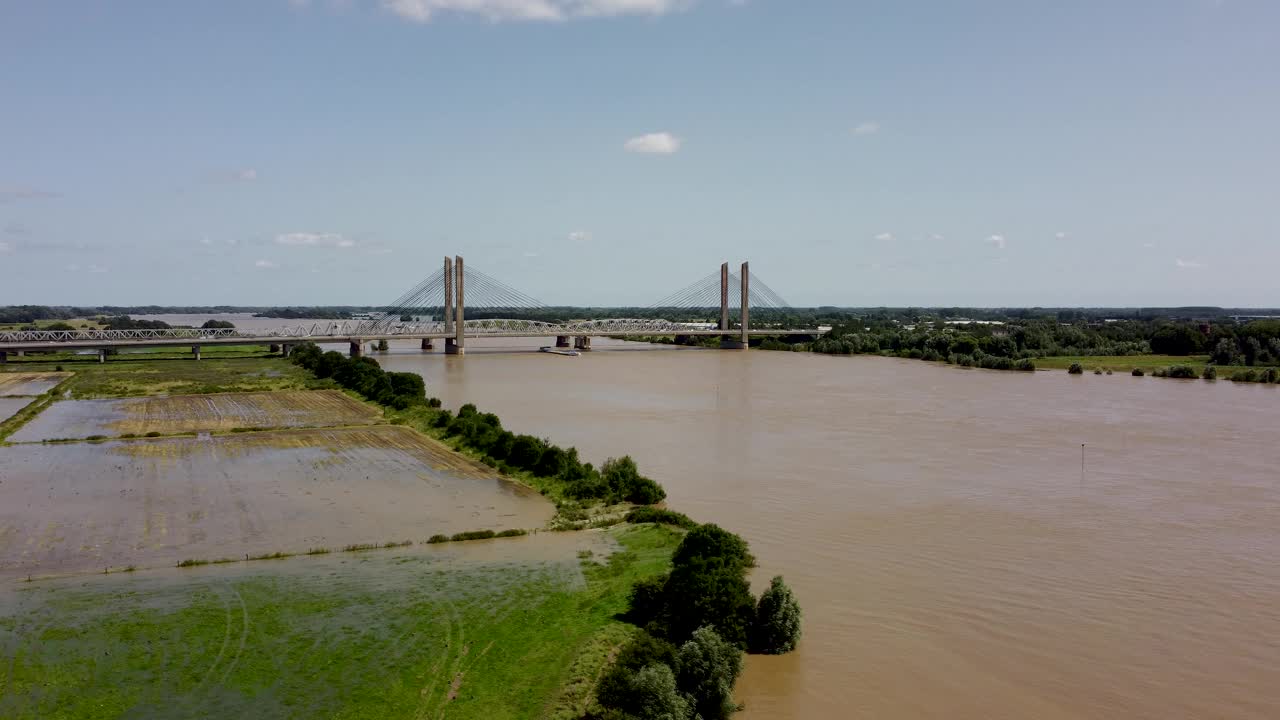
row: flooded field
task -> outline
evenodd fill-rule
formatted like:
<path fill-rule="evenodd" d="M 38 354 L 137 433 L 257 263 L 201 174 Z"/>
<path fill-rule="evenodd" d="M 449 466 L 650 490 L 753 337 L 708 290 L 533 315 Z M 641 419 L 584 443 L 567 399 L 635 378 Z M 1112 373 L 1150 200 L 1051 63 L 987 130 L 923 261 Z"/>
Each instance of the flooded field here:
<path fill-rule="evenodd" d="M 615 533 L 550 533 L 533 537 L 176 569 L 0 585 L 0 717 L 12 720 L 58 717 L 208 718 L 417 717 L 494 718 L 536 718 L 551 704 L 580 644 L 608 619 L 609 605 L 595 607 L 578 553 L 607 558 L 618 545 Z"/>
<path fill-rule="evenodd" d="M 185 559 L 211 559 L 277 552 L 303 552 L 316 547 L 340 548 L 347 544 L 425 539 L 433 534 L 476 529 L 536 528 L 545 525 L 554 508 L 534 492 L 504 480 L 413 431 L 399 426 L 373 426 L 365 428 L 307 429 L 221 436 L 52 445 L 14 445 L 0 450 L 0 576 L 77 572 L 113 567 L 165 565 Z"/>
<path fill-rule="evenodd" d="M 45 372 L 0 372 L 0 397 L 9 396 L 32 396 L 41 394 L 50 390 L 73 373 Z"/>
<path fill-rule="evenodd" d="M 325 427 L 332 426 L 372 424 L 381 421 L 381 413 L 371 406 L 357 401 L 336 390 L 314 391 L 235 393 L 117 399 L 63 401 L 55 403 L 9 438 L 9 442 L 37 442 L 42 440 L 80 438 L 96 436 L 144 435 L 149 432 L 172 434 L 191 432 L 223 432 L 244 428 Z"/>
<path fill-rule="evenodd" d="M 0 423 L 11 417 L 35 400 L 35 398 L 29 397 L 0 397 Z"/>

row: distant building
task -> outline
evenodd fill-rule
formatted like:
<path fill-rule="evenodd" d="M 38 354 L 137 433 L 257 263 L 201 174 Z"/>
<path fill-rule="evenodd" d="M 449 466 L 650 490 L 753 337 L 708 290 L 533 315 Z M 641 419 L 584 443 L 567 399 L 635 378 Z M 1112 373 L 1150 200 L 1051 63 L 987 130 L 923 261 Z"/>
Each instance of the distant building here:
<path fill-rule="evenodd" d="M 353 313 L 351 317 L 354 320 L 380 320 L 384 318 L 387 313 L 380 311 L 368 311 L 370 312 L 357 313 Z"/>

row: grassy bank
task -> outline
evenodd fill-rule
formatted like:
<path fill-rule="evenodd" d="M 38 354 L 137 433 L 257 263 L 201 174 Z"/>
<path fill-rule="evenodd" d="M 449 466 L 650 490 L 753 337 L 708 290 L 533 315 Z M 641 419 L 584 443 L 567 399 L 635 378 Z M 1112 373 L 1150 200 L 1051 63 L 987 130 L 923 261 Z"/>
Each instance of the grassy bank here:
<path fill-rule="evenodd" d="M 310 373 L 276 356 L 243 357 L 211 357 L 207 355 L 201 361 L 168 359 L 154 357 L 122 359 L 129 356 L 110 357 L 107 363 L 85 362 L 73 364 L 53 361 L 10 363 L 0 366 L 0 372 L 52 371 L 60 367 L 76 375 L 59 389 L 77 399 L 121 397 L 167 394 L 192 394 L 332 388 L 332 382 L 318 380 Z"/>
<path fill-rule="evenodd" d="M 609 531 L 623 549 L 601 564 L 594 553 L 582 561 L 581 579 L 575 579 L 572 555 L 565 561 L 450 561 L 443 550 L 362 554 L 355 561 L 333 556 L 294 559 L 288 572 L 246 571 L 244 566 L 220 566 L 162 573 L 135 573 L 102 583 L 28 586 L 0 601 L 0 631 L 14 642 L 13 662 L 0 664 L 0 715 L 7 718 L 165 716 L 196 717 L 433 717 L 486 718 L 575 717 L 606 660 L 628 634 L 613 616 L 625 610 L 633 583 L 665 572 L 680 534 L 662 526 L 629 526 Z"/>

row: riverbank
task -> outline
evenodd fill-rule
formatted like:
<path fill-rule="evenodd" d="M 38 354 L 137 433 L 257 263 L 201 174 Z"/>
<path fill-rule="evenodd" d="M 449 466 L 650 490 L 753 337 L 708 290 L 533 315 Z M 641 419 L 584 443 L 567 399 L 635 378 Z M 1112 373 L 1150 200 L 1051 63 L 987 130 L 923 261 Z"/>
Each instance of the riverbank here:
<path fill-rule="evenodd" d="M 664 572 L 681 532 L 658 525 L 621 525 L 600 533 L 526 533 L 544 526 L 552 508 L 495 539 L 439 543 L 427 535 L 484 536 L 520 518 L 501 508 L 514 487 L 491 469 L 414 430 L 386 422 L 370 427 L 369 403 L 334 395 L 333 385 L 277 358 L 112 363 L 48 375 L 53 386 L 37 397 L 41 405 L 6 429 L 31 431 L 33 442 L 0 443 L 0 507 L 0 627 L 12 640 L 15 661 L 0 668 L 0 715 L 7 717 L 112 717 L 180 710 L 199 715 L 311 716 L 388 717 L 448 712 L 455 717 L 578 717 L 589 700 L 603 665 L 631 635 L 618 620 L 634 582 Z M 453 489 L 448 505 L 419 496 L 442 481 L 488 494 L 467 512 Z M 35 382 L 44 367 L 23 363 L 23 388 Z M 305 468 L 296 494 L 284 487 L 300 460 Z M 73 670 L 91 659 L 100 671 L 86 676 Z M 320 416 L 340 398 L 353 406 Z M 331 520 L 315 514 L 330 506 L 342 508 Z M 407 485 L 378 491 L 398 474 Z M 430 507 L 448 508 L 454 520 L 431 514 Z M 233 482 L 225 504 L 213 492 Z M 199 389 L 199 395 L 168 394 L 183 389 Z M 276 427 L 284 417 L 302 427 Z M 353 445 L 351 431 L 369 436 Z M 92 476 L 92 488 L 76 480 Z"/>
<path fill-rule="evenodd" d="M 629 610 L 632 587 L 664 577 L 691 521 L 659 512 L 656 523 L 624 524 L 629 498 L 648 482 L 631 467 L 609 462 L 599 471 L 543 440 L 538 449 L 561 469 L 581 474 L 578 484 L 545 473 L 544 466 L 516 468 L 442 418 L 472 422 L 420 402 L 398 410 L 363 399 L 276 357 L 185 362 L 108 362 L 53 374 L 36 410 L 13 419 L 0 453 L 5 508 L 25 508 L 20 515 L 0 511 L 0 569 L 10 580 L 0 591 L 0 624 L 26 649 L 3 677 L 0 711 L 5 717 L 82 716 L 92 707 L 110 717 L 161 707 L 202 708 L 213 714 L 236 713 L 256 694 L 261 671 L 270 670 L 280 707 L 254 710 L 258 717 L 290 717 L 337 691 L 324 708 L 354 717 L 412 715 L 417 708 L 464 717 L 580 717 L 591 708 L 606 664 L 643 632 L 616 619 Z M 376 610 L 357 638 L 330 644 L 311 660 L 351 670 L 340 677 L 302 677 L 247 657 L 271 645 L 303 646 L 324 629 L 326 612 L 348 613 L 355 606 Z M 356 596 L 340 579 L 331 593 L 310 578 L 383 568 L 357 585 L 385 584 L 421 565 L 423 577 L 439 577 L 439 552 L 462 563 L 446 573 L 463 585 L 411 602 Z M 439 504 L 416 494 L 422 480 L 492 493 L 465 513 L 454 488 L 447 516 L 415 509 Z M 513 515 L 502 505 L 519 485 L 535 488 L 555 504 L 555 522 Z M 114 657 L 109 674 L 71 680 L 33 696 L 35 678 L 76 675 L 66 670 L 103 649 Z M 540 550 L 497 568 L 468 564 L 467 556 L 507 546 Z M 360 664 L 370 654 L 403 658 L 404 632 L 393 625 L 415 616 L 412 658 L 376 669 Z M 220 636 L 240 633 L 240 649 L 228 658 L 225 644 L 203 671 Z M 601 533 L 528 533 L 541 529 L 607 528 Z M 87 498 L 72 478 L 96 477 Z M 495 418 L 475 413 L 479 426 L 501 429 Z M 24 362 L 24 388 L 41 367 Z M 156 648 L 172 657 L 160 668 L 152 660 Z M 92 619 L 93 633 L 66 633 Z M 602 491 L 583 492 L 582 481 L 601 483 Z M 416 705 L 404 682 L 418 681 Z M 137 617 L 135 603 L 158 609 Z M 54 476 L 71 482 L 48 484 L 39 479 Z M 83 510 L 91 504 L 93 521 L 83 522 Z M 380 648 L 394 635 L 397 648 Z"/>

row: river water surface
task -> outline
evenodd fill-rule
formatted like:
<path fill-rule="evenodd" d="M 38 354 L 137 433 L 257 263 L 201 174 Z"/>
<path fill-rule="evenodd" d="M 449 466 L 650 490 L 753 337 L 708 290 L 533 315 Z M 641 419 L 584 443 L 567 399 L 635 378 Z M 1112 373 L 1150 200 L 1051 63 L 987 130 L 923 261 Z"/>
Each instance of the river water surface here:
<path fill-rule="evenodd" d="M 783 353 L 659 349 L 595 340 L 597 351 L 574 358 L 526 352 L 534 341 L 504 341 L 500 347 L 470 340 L 462 359 L 400 347 L 378 358 L 388 369 L 420 372 L 449 408 L 469 401 L 500 415 L 507 427 L 578 447 L 593 462 L 628 452 L 668 489 L 672 507 L 744 534 L 761 564 L 752 581 L 757 593 L 773 574 L 783 574 L 798 593 L 806 618 L 799 651 L 783 657 L 750 657 L 738 690 L 748 718 L 1153 718 L 1274 718 L 1280 715 L 1280 445 L 1276 441 L 1278 388 L 1150 378 L 965 370 L 916 361 Z"/>

